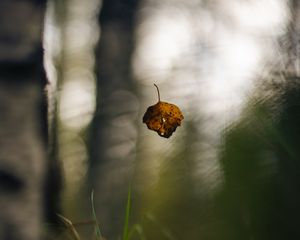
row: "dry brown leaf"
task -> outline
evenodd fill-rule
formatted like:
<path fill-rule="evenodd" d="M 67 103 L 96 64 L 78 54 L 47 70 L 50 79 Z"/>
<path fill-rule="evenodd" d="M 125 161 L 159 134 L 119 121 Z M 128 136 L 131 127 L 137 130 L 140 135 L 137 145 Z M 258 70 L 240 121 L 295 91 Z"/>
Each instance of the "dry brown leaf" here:
<path fill-rule="evenodd" d="M 176 129 L 177 127 L 181 125 L 181 121 L 185 118 L 184 117 L 180 109 L 176 105 L 169 103 L 160 101 L 160 96 L 158 87 L 154 84 L 157 89 L 158 93 L 158 103 L 149 107 L 143 117 L 143 123 L 146 123 L 147 127 L 151 130 L 155 131 L 162 137 L 169 138 Z"/>

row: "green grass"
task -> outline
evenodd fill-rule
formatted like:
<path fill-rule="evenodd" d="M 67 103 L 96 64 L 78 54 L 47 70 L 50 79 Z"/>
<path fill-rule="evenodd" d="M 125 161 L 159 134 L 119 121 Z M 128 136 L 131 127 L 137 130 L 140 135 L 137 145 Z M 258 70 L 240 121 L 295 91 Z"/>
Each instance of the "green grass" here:
<path fill-rule="evenodd" d="M 127 198 L 127 202 L 125 212 L 125 218 L 123 232 L 123 236 L 122 240 L 128 240 L 129 238 L 129 219 L 131 204 L 131 185 L 129 185 L 128 193 Z"/>
<path fill-rule="evenodd" d="M 100 228 L 98 219 L 97 218 L 94 205 L 94 190 L 92 190 L 91 195 L 91 199 L 92 215 L 95 222 L 95 231 L 96 239 L 99 240 L 103 240 L 103 239 Z"/>
<path fill-rule="evenodd" d="M 122 240 L 130 240 L 134 235 L 136 233 L 138 234 L 141 240 L 146 240 L 145 236 L 144 235 L 143 227 L 139 224 L 134 224 L 130 229 L 129 225 L 129 221 L 131 209 L 131 196 L 132 192 L 131 189 L 131 185 L 129 185 L 127 199 L 126 207 L 125 212 L 125 218 L 124 222 L 123 235 Z"/>
<path fill-rule="evenodd" d="M 94 190 L 92 190 L 90 197 L 91 202 L 92 214 L 92 220 L 81 222 L 74 223 L 70 220 L 62 215 L 58 214 L 57 215 L 64 225 L 65 229 L 60 235 L 64 233 L 68 233 L 68 238 L 74 240 L 81 240 L 81 238 L 79 234 L 76 229 L 76 227 L 83 225 L 88 225 L 93 224 L 94 226 L 94 234 L 95 234 L 93 239 L 100 240 L 105 240 L 105 239 L 102 234 L 100 228 L 100 226 L 96 213 L 94 201 Z M 131 202 L 131 198 L 132 194 L 131 185 L 129 185 L 128 190 L 126 206 L 125 211 L 124 225 L 123 230 L 122 240 L 129 240 L 133 238 L 133 237 L 137 235 L 138 236 L 140 240 L 146 240 L 145 234 L 144 233 L 143 226 L 139 224 L 135 224 L 131 226 L 130 225 Z M 59 239 L 62 239 L 59 237 L 58 235 Z"/>

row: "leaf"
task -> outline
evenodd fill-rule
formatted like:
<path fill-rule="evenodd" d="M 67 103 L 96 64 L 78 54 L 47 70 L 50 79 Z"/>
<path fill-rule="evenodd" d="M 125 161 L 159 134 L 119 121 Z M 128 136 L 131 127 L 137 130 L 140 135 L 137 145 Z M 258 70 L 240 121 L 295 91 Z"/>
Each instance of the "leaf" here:
<path fill-rule="evenodd" d="M 160 101 L 160 96 L 158 87 L 154 83 L 154 85 L 157 89 L 158 93 L 158 103 L 149 107 L 143 117 L 143 123 L 147 124 L 148 129 L 155 131 L 162 137 L 169 138 L 175 131 L 177 127 L 181 125 L 181 121 L 185 118 L 184 117 L 180 109 L 176 105 L 169 103 Z"/>

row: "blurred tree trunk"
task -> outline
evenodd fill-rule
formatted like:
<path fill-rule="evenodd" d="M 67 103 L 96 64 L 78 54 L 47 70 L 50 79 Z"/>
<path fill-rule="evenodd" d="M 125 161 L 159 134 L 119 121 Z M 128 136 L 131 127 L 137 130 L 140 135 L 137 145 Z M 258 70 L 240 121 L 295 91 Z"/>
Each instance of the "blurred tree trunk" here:
<path fill-rule="evenodd" d="M 47 87 L 48 115 L 48 145 L 47 143 L 49 159 L 47 167 L 47 172 L 45 186 L 45 206 L 47 206 L 46 213 L 45 212 L 46 219 L 50 222 L 57 222 L 57 217 L 56 213 L 61 212 L 61 192 L 63 184 L 62 175 L 62 171 L 59 156 L 59 151 L 60 149 L 58 137 L 59 130 L 60 132 L 58 121 L 58 95 L 60 87 L 62 76 L 62 70 L 65 66 L 64 61 L 64 46 L 61 46 L 60 59 L 53 59 L 55 66 L 57 70 L 57 82 L 54 84 L 48 83 Z M 62 36 L 61 39 L 62 44 L 64 43 L 65 31 L 65 20 L 67 0 L 62 1 L 58 0 L 48 0 L 48 8 L 51 1 L 54 6 L 54 11 L 53 16 L 50 16 L 50 18 L 54 18 L 55 24 L 60 27 Z"/>
<path fill-rule="evenodd" d="M 103 0 L 102 7 L 99 17 L 99 23 L 101 30 L 100 39 L 96 51 L 97 62 L 96 69 L 98 82 L 97 83 L 97 108 L 92 128 L 91 147 L 91 166 L 92 184 L 95 190 L 95 198 L 96 206 L 105 237 L 109 239 L 116 239 L 120 234 L 123 223 L 123 213 L 125 209 L 127 192 L 131 173 L 130 167 L 133 157 L 131 147 L 126 144 L 131 144 L 135 137 L 135 120 L 132 116 L 137 113 L 136 98 L 133 93 L 134 88 L 134 84 L 131 71 L 131 61 L 134 45 L 134 37 L 135 21 L 138 4 L 138 0 Z M 114 124 L 116 119 L 121 120 L 121 124 Z M 124 154 L 122 154 L 122 149 L 126 149 Z"/>
<path fill-rule="evenodd" d="M 44 89 L 46 82 L 43 67 L 42 33 L 46 0 L 0 0 L 0 7 L 0 210 L 0 239 L 15 240 L 29 240 L 40 239 L 40 231 L 44 213 L 44 195 L 43 191 L 46 173 L 46 141 L 47 137 L 46 114 L 46 105 Z"/>

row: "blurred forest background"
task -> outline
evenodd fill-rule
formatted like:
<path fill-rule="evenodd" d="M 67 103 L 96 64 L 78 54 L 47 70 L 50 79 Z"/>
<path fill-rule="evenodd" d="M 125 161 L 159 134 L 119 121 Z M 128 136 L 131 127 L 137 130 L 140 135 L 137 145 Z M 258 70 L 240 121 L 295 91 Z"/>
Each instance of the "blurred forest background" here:
<path fill-rule="evenodd" d="M 201 0 L 87 0 L 48 0 L 44 33 L 45 63 L 48 78 L 50 155 L 61 163 L 63 183 L 61 195 L 62 215 L 71 220 L 75 224 L 93 219 L 90 198 L 94 189 L 95 210 L 102 234 L 107 240 L 122 239 L 128 189 L 131 184 L 131 205 L 129 226 L 137 229 L 131 239 L 170 240 L 219 240 L 300 239 L 299 217 L 300 211 L 300 115 L 299 50 L 300 8 L 298 0 L 215 0 L 211 1 Z M 181 108 L 185 118 L 182 125 L 169 139 L 162 138 L 142 124 L 142 117 L 148 106 L 157 103 L 157 95 L 153 83 L 159 86 L 162 100 L 176 104 Z M 93 239 L 94 228 L 93 224 L 75 227 L 83 239 Z M 61 240 L 67 236 L 62 233 Z"/>

